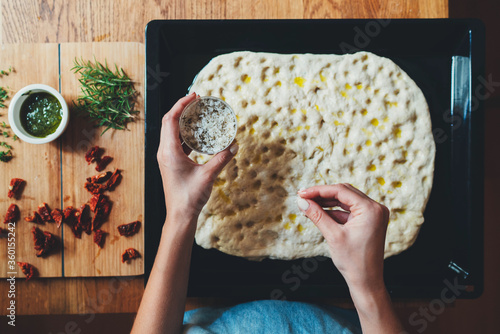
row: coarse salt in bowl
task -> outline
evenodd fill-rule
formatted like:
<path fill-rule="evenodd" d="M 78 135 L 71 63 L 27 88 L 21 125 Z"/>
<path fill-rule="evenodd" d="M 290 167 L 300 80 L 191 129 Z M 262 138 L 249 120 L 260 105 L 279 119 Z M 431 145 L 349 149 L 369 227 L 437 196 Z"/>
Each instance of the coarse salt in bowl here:
<path fill-rule="evenodd" d="M 199 153 L 208 154 L 212 155 L 222 151 L 231 145 L 235 138 L 237 130 L 237 121 L 235 113 L 229 105 L 224 101 L 216 97 L 208 96 L 204 96 L 194 100 L 185 107 L 182 113 L 179 121 L 181 137 L 186 145 L 193 150 Z"/>

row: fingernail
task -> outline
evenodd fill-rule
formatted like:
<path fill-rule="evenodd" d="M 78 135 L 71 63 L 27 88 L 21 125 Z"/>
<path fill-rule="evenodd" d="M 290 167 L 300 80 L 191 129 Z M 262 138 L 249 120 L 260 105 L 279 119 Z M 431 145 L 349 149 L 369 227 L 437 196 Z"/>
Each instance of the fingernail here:
<path fill-rule="evenodd" d="M 310 205 L 308 201 L 299 197 L 297 201 L 298 206 L 301 210 L 306 211 L 307 211 Z"/>
<path fill-rule="evenodd" d="M 234 155 L 238 152 L 239 148 L 240 147 L 236 144 L 235 144 L 231 146 L 230 151 L 232 155 Z"/>

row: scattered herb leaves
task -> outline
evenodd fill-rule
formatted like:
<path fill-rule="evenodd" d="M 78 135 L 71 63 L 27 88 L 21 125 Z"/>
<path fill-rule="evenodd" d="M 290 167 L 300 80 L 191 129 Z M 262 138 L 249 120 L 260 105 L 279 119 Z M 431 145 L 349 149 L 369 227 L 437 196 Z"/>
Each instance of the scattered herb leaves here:
<path fill-rule="evenodd" d="M 14 141 L 17 141 L 18 140 L 18 136 L 16 135 L 14 135 L 13 138 Z"/>
<path fill-rule="evenodd" d="M 6 70 L 0 70 L 0 77 L 6 75 L 4 76 L 8 76 L 13 70 L 12 66 L 11 66 Z"/>
<path fill-rule="evenodd" d="M 4 103 L 5 101 L 8 97 L 8 92 L 2 87 L 0 87 L 0 108 L 6 108 L 6 107 Z"/>
<path fill-rule="evenodd" d="M 7 162 L 11 160 L 13 156 L 11 151 L 13 148 L 12 146 L 3 141 L 4 142 L 0 142 L 0 147 L 5 147 L 8 151 L 0 151 L 0 161 Z M 0 108 L 6 108 L 5 102 L 9 97 L 8 90 L 9 88 L 6 89 L 0 86 Z M 15 72 L 14 68 L 11 66 L 6 70 L 0 70 L 0 78 L 4 76 L 8 76 L 10 73 Z M 8 138 L 10 137 L 9 131 L 1 130 L 0 132 L 3 137 Z M 3 120 L 0 125 L 2 129 L 7 129 L 11 127 Z M 17 141 L 17 136 L 14 136 L 14 141 Z"/>
<path fill-rule="evenodd" d="M 115 71 L 110 70 L 106 60 L 104 65 L 94 59 L 94 62 L 81 60 L 75 58 L 72 70 L 75 74 L 80 73 L 79 83 L 80 81 L 82 95 L 78 97 L 74 103 L 76 110 L 79 114 L 88 116 L 96 127 L 106 127 L 101 136 L 109 129 L 124 130 L 128 122 L 133 121 L 138 110 L 134 110 L 136 97 L 138 93 L 134 88 L 134 84 L 124 71 L 115 64 Z"/>
<path fill-rule="evenodd" d="M 7 162 L 11 160 L 12 158 L 12 154 L 10 150 L 6 151 L 0 151 L 0 161 L 5 162 Z"/>

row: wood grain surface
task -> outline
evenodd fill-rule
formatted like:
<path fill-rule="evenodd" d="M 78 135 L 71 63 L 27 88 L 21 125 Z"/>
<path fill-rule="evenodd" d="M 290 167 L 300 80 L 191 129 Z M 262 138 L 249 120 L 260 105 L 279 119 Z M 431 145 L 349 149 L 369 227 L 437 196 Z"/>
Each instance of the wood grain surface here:
<path fill-rule="evenodd" d="M 116 225 L 137 220 L 143 222 L 144 192 L 143 177 L 144 116 L 143 111 L 144 45 L 139 43 L 71 43 L 61 46 L 61 79 L 62 93 L 69 105 L 78 93 L 77 77 L 70 69 L 75 56 L 87 59 L 107 60 L 111 64 L 118 63 L 136 81 L 135 86 L 140 93 L 137 106 L 140 113 L 137 121 L 129 126 L 130 131 L 119 132 L 108 131 L 103 137 L 88 124 L 75 117 L 61 139 L 51 144 L 33 145 L 1 137 L 0 141 L 5 141 L 14 147 L 14 158 L 7 164 L 1 164 L 0 180 L 4 194 L 0 199 L 2 219 L 10 203 L 15 203 L 21 208 L 21 219 L 16 227 L 16 245 L 17 261 L 25 261 L 35 265 L 41 278 L 26 282 L 17 266 L 17 292 L 18 314 L 128 312 L 135 312 L 142 296 L 144 282 L 142 277 L 117 277 L 125 275 L 141 275 L 144 271 L 143 258 L 127 264 L 121 264 L 120 255 L 125 248 L 134 247 L 143 255 L 144 225 L 137 235 L 128 238 L 118 236 Z M 123 172 L 123 179 L 113 192 L 108 193 L 114 205 L 109 219 L 101 228 L 110 233 L 103 248 L 100 252 L 90 236 L 83 234 L 81 239 L 75 239 L 65 224 L 58 230 L 55 224 L 48 223 L 39 227 L 62 238 L 58 252 L 45 258 L 36 258 L 30 230 L 34 224 L 25 222 L 24 218 L 45 201 L 53 208 L 71 205 L 78 207 L 89 199 L 90 195 L 83 188 L 85 177 L 97 174 L 93 165 L 88 166 L 84 159 L 85 150 L 90 145 L 102 145 L 114 159 L 108 168 L 120 168 Z M 11 64 L 16 71 L 0 79 L 1 85 L 11 88 L 11 96 L 19 89 L 31 83 L 43 83 L 59 89 L 59 44 L 30 44 L 4 45 L 0 57 L 0 64 L 8 68 Z M 19 200 L 6 199 L 9 180 L 14 177 L 24 178 L 27 182 Z M 50 278 L 68 276 L 115 276 L 101 279 Z M 0 241 L 0 258 L 6 259 L 7 240 L 3 237 Z M 0 122 L 7 121 L 7 109 L 0 109 Z M 7 266 L 3 264 L 0 268 L 0 277 L 7 277 Z M 0 291 L 7 291 L 7 281 L 0 280 Z M 0 304 L 4 305 L 8 298 L 3 292 L 0 296 Z M 63 176 L 62 191 L 64 195 L 61 201 L 61 175 Z"/>
<path fill-rule="evenodd" d="M 96 128 L 81 118 L 73 119 L 63 137 L 62 146 L 62 178 L 64 207 L 71 206 L 79 208 L 81 204 L 88 202 L 91 196 L 83 187 L 86 178 L 98 174 L 94 164 L 88 165 L 84 158 L 86 151 L 91 147 L 97 145 L 104 149 L 104 154 L 114 158 L 105 170 L 113 172 L 116 168 L 121 171 L 122 177 L 115 190 L 105 193 L 113 204 L 109 218 L 100 228 L 108 234 L 103 248 L 99 249 L 90 236 L 83 233 L 81 239 L 76 239 L 67 227 L 64 232 L 64 276 L 68 277 L 140 275 L 144 273 L 144 257 L 134 260 L 129 263 L 121 263 L 121 255 L 125 249 L 132 247 L 138 250 L 144 256 L 144 113 L 143 92 L 145 52 L 144 45 L 139 43 L 121 43 L 60 43 L 61 75 L 61 90 L 69 103 L 81 95 L 78 77 L 71 71 L 75 58 L 89 60 L 95 59 L 103 64 L 107 62 L 112 69 L 115 63 L 123 69 L 135 82 L 135 89 L 140 92 L 135 109 L 140 111 L 135 122 L 129 123 L 127 131 L 110 130 L 101 136 L 102 128 Z M 130 237 L 119 236 L 117 229 L 118 225 L 132 222 L 138 220 L 143 224 L 138 233 Z"/>
<path fill-rule="evenodd" d="M 16 225 L 15 233 L 16 261 L 27 262 L 35 266 L 42 277 L 56 277 L 62 275 L 62 256 L 61 247 L 46 257 L 38 258 L 35 251 L 31 228 L 36 226 L 57 236 L 60 245 L 61 229 L 57 229 L 55 222 L 42 225 L 25 222 L 24 217 L 31 216 L 41 203 L 46 202 L 51 208 L 60 207 L 61 201 L 60 164 L 59 141 L 41 145 L 28 144 L 19 140 L 13 141 L 13 130 L 0 128 L 0 132 L 5 131 L 9 133 L 9 138 L 0 137 L 0 142 L 5 142 L 13 147 L 13 159 L 7 163 L 0 162 L 0 200 L 1 228 L 7 228 L 3 221 L 7 209 L 11 203 L 17 204 L 20 210 L 21 216 Z M 59 89 L 58 70 L 58 49 L 57 44 L 28 44 L 24 45 L 5 45 L 0 55 L 0 68 L 6 69 L 11 65 L 15 70 L 11 75 L 0 77 L 1 87 L 9 87 L 9 93 L 11 97 L 20 89 L 29 84 L 40 83 Z M 26 183 L 19 199 L 7 197 L 9 183 L 12 178 L 23 178 Z M 0 238 L 0 259 L 2 264 L 6 263 L 7 255 L 7 238 Z M 19 278 L 24 276 L 18 266 L 13 270 L 5 265 L 0 265 L 0 277 L 9 277 L 8 272 L 17 270 Z M 7 109 L 0 109 L 0 122 L 8 123 Z"/>
<path fill-rule="evenodd" d="M 61 0 L 0 0 L 0 42 L 2 46 L 0 57 L 7 51 L 5 44 L 20 43 L 127 41 L 144 42 L 144 29 L 148 21 L 155 19 L 216 19 L 355 18 L 441 18 L 448 17 L 448 0 L 361 0 L 357 1 L 337 0 L 261 0 L 257 1 L 241 0 L 158 0 L 139 3 L 133 0 L 88 1 L 84 0 L 67 1 Z M 17 314 L 88 314 L 90 320 L 93 313 L 135 313 L 138 308 L 144 287 L 143 277 L 130 277 L 114 278 L 56 278 L 17 283 Z M 229 305 L 239 302 L 227 299 L 223 300 L 208 298 L 188 298 L 186 309 L 204 306 Z M 0 291 L 6 291 L 8 287 L 6 280 L 0 280 Z M 4 294 L 0 298 L 0 305 L 4 305 Z M 76 321 L 81 322 L 87 319 L 83 316 Z M 0 314 L 5 314 L 4 307 Z"/>
<path fill-rule="evenodd" d="M 72 103 L 80 93 L 79 77 L 71 71 L 75 57 L 79 59 L 95 59 L 103 63 L 118 64 L 135 82 L 135 89 L 140 92 L 144 91 L 144 45 L 139 43 L 68 43 L 62 44 L 48 44 L 7 45 L 2 54 L 1 63 L 15 68 L 16 72 L 2 78 L 2 85 L 9 85 L 13 93 L 31 83 L 44 83 L 59 90 L 59 69 L 60 73 L 61 92 L 70 107 L 71 114 L 68 128 L 58 141 L 43 145 L 34 145 L 6 138 L 0 139 L 13 145 L 15 158 L 7 164 L 3 164 L 1 178 L 5 194 L 0 197 L 0 212 L 5 213 L 10 203 L 17 203 L 21 211 L 21 218 L 16 227 L 17 261 L 32 263 L 38 270 L 40 277 L 71 277 L 139 275 L 144 273 L 144 261 L 142 257 L 129 263 L 121 263 L 121 253 L 131 246 L 144 255 L 144 226 L 134 236 L 126 237 L 118 235 L 117 225 L 139 220 L 144 225 L 144 151 L 144 106 L 142 93 L 137 98 L 136 110 L 140 111 L 135 122 L 129 124 L 127 131 L 108 131 L 101 137 L 102 129 L 94 128 L 87 120 L 76 116 L 72 110 Z M 30 216 L 40 203 L 47 202 L 50 208 L 64 208 L 71 206 L 78 208 L 89 201 L 91 195 L 83 188 L 86 178 L 98 174 L 94 164 L 88 165 L 84 158 L 86 151 L 95 144 L 105 149 L 104 154 L 114 158 L 105 170 L 114 171 L 117 167 L 123 175 L 115 190 L 105 193 L 113 203 L 109 219 L 100 228 L 108 233 L 102 250 L 93 241 L 93 235 L 82 234 L 81 239 L 75 238 L 68 226 L 64 223 L 59 230 L 53 222 L 35 226 L 58 236 L 60 245 L 55 253 L 43 258 L 36 257 L 30 230 L 36 224 L 24 222 L 24 217 Z M 27 180 L 20 200 L 8 199 L 6 193 L 9 182 L 14 176 Z M 7 240 L 1 239 L 0 257 L 6 258 Z M 0 277 L 7 277 L 8 266 L 1 266 Z M 8 124 L 6 112 L 0 119 Z M 11 136 L 13 131 L 7 129 Z"/>
<path fill-rule="evenodd" d="M 142 2 L 131 0 L 90 1 L 86 0 L 63 1 L 23 0 L 2 0 L 2 30 L 1 42 L 6 43 L 74 42 L 125 41 L 144 42 L 144 30 L 147 23 L 154 19 L 254 19 L 315 18 L 319 19 L 328 18 L 444 18 L 448 16 L 448 0 L 395 0 L 391 1 L 377 0 L 261 0 L 161 0 Z"/>

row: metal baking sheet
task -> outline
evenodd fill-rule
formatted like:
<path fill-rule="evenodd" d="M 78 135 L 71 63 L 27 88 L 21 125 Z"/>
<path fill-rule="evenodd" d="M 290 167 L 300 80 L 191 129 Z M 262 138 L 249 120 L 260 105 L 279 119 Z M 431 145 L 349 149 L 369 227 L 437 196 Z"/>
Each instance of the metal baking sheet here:
<path fill-rule="evenodd" d="M 146 190 L 146 225 L 146 278 L 151 270 L 159 242 L 163 222 L 166 214 L 161 180 L 156 159 L 162 117 L 180 97 L 185 95 L 195 75 L 214 57 L 221 54 L 242 50 L 285 53 L 342 54 L 365 50 L 391 59 L 410 75 L 423 92 L 429 105 L 437 151 L 433 189 L 424 214 L 425 220 L 417 240 L 410 249 L 385 261 L 385 281 L 392 296 L 410 298 L 438 297 L 449 284 L 459 286 L 457 298 L 476 298 L 483 290 L 483 118 L 482 99 L 487 81 L 484 75 L 484 27 L 479 20 L 455 19 L 387 20 L 301 20 L 151 21 L 146 28 Z M 299 259 L 292 261 L 268 260 L 255 262 L 225 254 L 216 250 L 206 250 L 194 244 L 192 258 L 188 296 L 232 296 L 260 298 L 348 297 L 348 289 L 341 276 L 328 258 Z"/>

